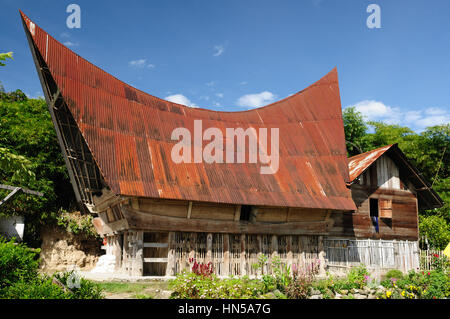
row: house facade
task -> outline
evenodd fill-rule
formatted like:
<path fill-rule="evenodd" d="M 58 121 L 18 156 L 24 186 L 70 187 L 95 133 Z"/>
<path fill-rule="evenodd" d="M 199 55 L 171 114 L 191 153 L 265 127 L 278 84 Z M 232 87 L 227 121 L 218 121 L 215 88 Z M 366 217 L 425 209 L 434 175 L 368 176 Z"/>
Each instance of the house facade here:
<path fill-rule="evenodd" d="M 94 223 L 99 233 L 107 239 L 107 254 L 115 256 L 116 271 L 135 276 L 150 275 L 157 276 L 174 275 L 190 267 L 190 261 L 212 263 L 217 275 L 258 275 L 253 266 L 262 255 L 279 258 L 283 263 L 303 268 L 318 263 L 322 274 L 330 264 L 330 256 L 338 255 L 339 241 L 378 237 L 370 231 L 371 224 L 355 217 L 363 213 L 356 188 L 349 171 L 336 68 L 311 86 L 287 98 L 264 107 L 242 112 L 220 112 L 185 106 L 160 99 L 129 86 L 79 56 L 56 40 L 21 13 L 24 28 L 77 199 L 84 210 L 96 216 Z M 173 160 L 174 148 L 179 142 L 173 135 L 180 129 L 204 136 L 200 142 L 186 143 L 189 154 L 186 161 Z M 227 154 L 229 161 L 207 160 L 200 155 L 211 146 L 212 135 L 206 138 L 207 132 L 216 132 L 215 149 Z M 409 240 L 417 244 L 417 222 L 414 230 L 408 225 L 390 233 L 388 240 Z M 239 138 L 237 131 L 245 133 L 239 147 L 232 147 Z M 344 253 L 345 263 L 356 259 Z M 279 135 L 262 134 L 276 129 Z M 257 141 L 259 148 L 251 148 L 251 141 Z M 197 133 L 196 125 L 200 121 L 203 129 Z M 276 155 L 277 163 L 266 160 Z M 417 201 L 405 195 L 409 204 Z M 237 133 L 229 138 L 229 128 Z M 384 215 L 388 209 L 380 202 Z M 336 267 L 342 262 L 337 256 Z M 257 162 L 251 158 L 266 159 Z M 394 199 L 392 208 L 398 205 Z"/>

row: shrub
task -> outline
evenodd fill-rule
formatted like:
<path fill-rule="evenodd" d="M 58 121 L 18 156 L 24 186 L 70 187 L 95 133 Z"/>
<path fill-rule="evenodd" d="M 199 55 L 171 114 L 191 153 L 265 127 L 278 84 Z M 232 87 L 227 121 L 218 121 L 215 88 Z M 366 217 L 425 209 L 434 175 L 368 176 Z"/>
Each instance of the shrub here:
<path fill-rule="evenodd" d="M 397 279 L 402 279 L 403 277 L 403 273 L 402 271 L 393 269 L 394 270 L 389 270 L 384 276 L 386 280 L 391 280 L 392 278 Z"/>
<path fill-rule="evenodd" d="M 0 237 L 0 298 L 25 299 L 98 299 L 102 298 L 102 289 L 97 285 L 83 278 L 76 278 L 77 283 L 74 288 L 67 289 L 70 280 L 74 278 L 75 272 L 68 272 L 55 274 L 54 277 L 42 276 L 38 274 L 38 268 L 39 264 L 37 259 L 38 250 L 29 249 L 25 244 L 15 244 L 13 240 L 8 242 L 4 239 Z M 59 285 L 54 283 L 55 278 L 63 285 Z"/>
<path fill-rule="evenodd" d="M 397 280 L 393 278 L 388 281 L 384 281 L 383 285 L 389 289 L 381 298 L 388 299 L 440 299 L 450 297 L 450 281 L 449 274 L 439 270 L 431 270 L 433 271 L 421 272 L 416 272 L 412 271 L 402 278 Z"/>
<path fill-rule="evenodd" d="M 304 269 L 299 269 L 294 264 L 292 274 L 292 280 L 290 280 L 286 286 L 286 293 L 289 298 L 296 299 L 306 299 L 310 293 L 310 289 L 312 286 L 316 275 L 319 271 L 320 261 L 316 260 L 317 261 L 313 262 Z"/>
<path fill-rule="evenodd" d="M 64 210 L 60 210 L 59 214 L 57 218 L 57 225 L 68 232 L 76 235 L 80 234 L 84 235 L 88 237 L 93 237 L 95 238 L 99 236 L 93 224 L 93 219 L 92 215 L 84 215 L 79 212 L 68 212 Z"/>
<path fill-rule="evenodd" d="M 238 278 L 218 279 L 215 275 L 207 276 L 203 276 L 192 273 L 187 273 L 185 272 L 177 275 L 176 279 L 172 280 L 169 284 L 174 291 L 171 296 L 172 299 L 241 299 L 258 298 L 263 292 L 263 286 L 260 280 L 251 280 L 247 277 Z"/>
<path fill-rule="evenodd" d="M 69 272 L 57 273 L 54 276 L 57 280 L 70 289 L 70 299 L 103 299 L 102 290 L 99 285 L 92 282 L 83 278 L 78 277 L 78 275 L 73 271 L 67 271 Z"/>
<path fill-rule="evenodd" d="M 37 277 L 27 282 L 21 281 L 15 283 L 6 289 L 0 298 L 11 299 L 68 299 L 71 297 L 69 293 L 64 292 L 62 288 L 52 283 L 52 278 L 48 277 Z"/>
<path fill-rule="evenodd" d="M 290 282 L 286 288 L 286 293 L 289 298 L 294 299 L 307 299 L 310 294 L 310 289 L 312 286 L 312 281 L 310 277 L 306 276 L 297 276 L 299 277 L 294 277 L 294 279 Z"/>
<path fill-rule="evenodd" d="M 14 243 L 14 238 L 7 242 L 4 238 L 0 237 L 0 290 L 8 287 L 19 281 L 28 281 L 37 277 L 37 272 L 39 264 L 38 257 L 39 250 L 33 250 L 22 244 L 18 244 Z"/>

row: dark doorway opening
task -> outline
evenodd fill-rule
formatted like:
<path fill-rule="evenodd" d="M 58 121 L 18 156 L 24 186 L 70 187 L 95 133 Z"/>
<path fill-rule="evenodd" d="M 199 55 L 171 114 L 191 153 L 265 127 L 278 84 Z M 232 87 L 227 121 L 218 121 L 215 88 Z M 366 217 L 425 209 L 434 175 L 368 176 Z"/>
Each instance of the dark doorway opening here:
<path fill-rule="evenodd" d="M 240 220 L 243 221 L 249 221 L 250 219 L 250 217 L 252 206 L 248 205 L 242 205 L 241 207 Z"/>

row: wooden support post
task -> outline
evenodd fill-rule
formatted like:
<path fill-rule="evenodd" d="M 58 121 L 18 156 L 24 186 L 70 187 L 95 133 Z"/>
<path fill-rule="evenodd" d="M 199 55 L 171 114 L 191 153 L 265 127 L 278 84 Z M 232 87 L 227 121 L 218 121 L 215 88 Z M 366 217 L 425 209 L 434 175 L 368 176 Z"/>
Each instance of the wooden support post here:
<path fill-rule="evenodd" d="M 277 236 L 275 235 L 273 235 L 271 239 L 272 239 L 271 242 L 272 258 L 274 258 L 278 256 L 278 243 Z"/>
<path fill-rule="evenodd" d="M 132 254 L 131 270 L 130 273 L 132 276 L 143 276 L 143 260 L 144 262 L 143 255 L 143 231 L 133 231 L 132 234 L 130 243 L 130 247 Z"/>
<path fill-rule="evenodd" d="M 224 252 L 223 261 L 223 268 L 222 272 L 223 276 L 228 276 L 230 272 L 230 259 L 229 238 L 229 234 L 224 234 L 223 237 L 223 254 Z"/>
<path fill-rule="evenodd" d="M 288 235 L 290 236 L 285 236 L 287 237 L 287 241 L 286 246 L 287 244 L 286 250 L 287 254 L 286 255 L 287 260 L 287 264 L 293 271 L 293 260 L 292 243 L 292 235 Z"/>
<path fill-rule="evenodd" d="M 257 252 L 257 254 L 258 264 L 260 259 L 263 254 L 262 249 L 263 248 L 261 235 L 257 235 L 258 254 Z M 262 265 L 262 268 L 260 269 L 261 273 L 261 275 L 265 274 L 265 265 Z"/>
<path fill-rule="evenodd" d="M 237 205 L 235 211 L 234 217 L 234 221 L 238 221 L 240 220 L 241 206 L 242 205 Z"/>
<path fill-rule="evenodd" d="M 128 233 L 129 232 L 125 231 L 123 237 L 123 244 L 122 259 L 121 272 L 124 273 L 128 273 L 128 254 L 129 250 L 128 243 Z"/>
<path fill-rule="evenodd" d="M 319 259 L 320 265 L 319 274 L 323 276 L 326 272 L 326 260 L 325 256 L 326 254 L 324 250 L 324 237 L 319 235 L 318 240 Z"/>
<path fill-rule="evenodd" d="M 196 233 L 192 233 L 188 236 L 190 236 L 190 243 L 189 250 L 190 248 L 189 254 L 189 258 L 187 259 L 195 258 L 196 244 L 197 235 Z M 187 261 L 188 265 L 187 267 L 190 268 L 189 260 Z"/>
<path fill-rule="evenodd" d="M 247 275 L 247 271 L 246 266 L 247 263 L 245 254 L 246 250 L 246 235 L 244 234 L 243 233 L 240 237 L 241 248 L 240 263 L 240 275 L 243 276 Z"/>
<path fill-rule="evenodd" d="M 175 233 L 173 232 L 169 232 L 168 237 L 168 254 L 167 261 L 166 276 L 171 276 L 175 275 L 175 252 L 174 247 L 175 237 Z"/>
<path fill-rule="evenodd" d="M 206 250 L 206 254 L 205 263 L 213 262 L 212 261 L 212 233 L 208 233 L 207 235 Z"/>
<path fill-rule="evenodd" d="M 131 200 L 131 207 L 136 210 L 139 210 L 139 200 L 137 198 L 133 197 Z"/>

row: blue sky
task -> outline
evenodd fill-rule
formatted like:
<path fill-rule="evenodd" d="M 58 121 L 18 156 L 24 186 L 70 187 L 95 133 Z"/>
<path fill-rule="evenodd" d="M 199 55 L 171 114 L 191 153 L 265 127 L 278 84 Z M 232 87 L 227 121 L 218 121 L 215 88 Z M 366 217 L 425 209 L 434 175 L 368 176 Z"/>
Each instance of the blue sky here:
<path fill-rule="evenodd" d="M 111 1 L 53 0 L 0 0 L 0 52 L 14 51 L 14 60 L 8 62 L 6 67 L 0 68 L 0 80 L 7 91 L 21 89 L 32 97 L 41 96 L 42 92 L 18 13 L 19 8 L 41 27 L 57 39 L 88 60 L 120 79 L 150 94 L 194 106 L 226 111 L 237 111 L 265 105 L 299 91 L 319 79 L 334 67 L 338 68 L 342 107 L 354 105 L 370 119 L 405 125 L 419 132 L 427 126 L 450 122 L 450 0 L 425 1 L 303 0 L 290 1 L 248 0 Z M 68 29 L 66 8 L 71 2 L 81 6 L 81 29 Z M 369 29 L 366 24 L 367 16 L 366 8 L 373 2 L 381 7 L 381 29 Z"/>

